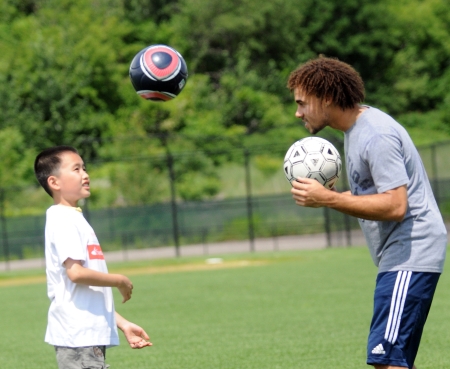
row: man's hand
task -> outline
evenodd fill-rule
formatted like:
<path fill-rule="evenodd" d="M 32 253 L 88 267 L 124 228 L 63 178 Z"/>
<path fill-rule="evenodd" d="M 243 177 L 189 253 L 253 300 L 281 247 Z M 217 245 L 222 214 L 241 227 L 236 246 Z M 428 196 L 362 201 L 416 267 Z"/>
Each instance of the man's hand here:
<path fill-rule="evenodd" d="M 325 201 L 330 195 L 331 191 L 326 188 L 315 179 L 305 178 L 297 178 L 297 180 L 292 182 L 292 187 L 291 192 L 295 201 L 297 205 L 316 208 L 320 207 L 325 206 Z"/>

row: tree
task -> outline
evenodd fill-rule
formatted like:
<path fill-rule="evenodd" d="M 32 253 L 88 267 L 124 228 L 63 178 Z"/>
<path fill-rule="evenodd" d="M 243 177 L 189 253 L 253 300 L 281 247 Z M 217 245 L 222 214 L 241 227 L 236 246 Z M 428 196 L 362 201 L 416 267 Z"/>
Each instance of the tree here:
<path fill-rule="evenodd" d="M 450 13 L 447 2 L 442 0 L 416 1 L 411 0 L 407 2 L 403 1 L 392 5 L 393 10 L 399 15 L 396 25 L 402 47 L 395 55 L 390 71 L 395 77 L 391 93 L 396 97 L 392 102 L 390 108 L 396 112 L 402 113 L 404 122 L 411 127 L 426 124 L 437 130 L 439 126 L 449 132 L 450 126 L 447 114 L 440 114 L 448 111 L 448 102 L 450 95 L 448 88 L 450 81 Z"/>
<path fill-rule="evenodd" d="M 113 114 L 121 103 L 118 85 L 126 71 L 123 65 L 117 62 L 125 48 L 122 39 L 127 32 L 127 25 L 121 23 L 117 14 L 111 13 L 107 7 L 101 8 L 95 6 L 88 1 L 73 2 L 65 1 L 49 1 L 43 3 L 38 12 L 27 17 L 23 16 L 14 19 L 10 25 L 9 37 L 2 42 L 5 47 L 1 65 L 3 84 L 0 88 L 2 115 L 0 119 L 0 127 L 18 127 L 27 144 L 40 148 L 58 144 L 80 145 L 86 137 L 93 138 L 100 138 L 103 131 L 114 118 Z M 82 152 L 87 159 L 96 157 L 97 146 L 93 140 L 91 145 L 84 145 Z"/>
<path fill-rule="evenodd" d="M 5 0 L 0 2 L 0 106 L 0 131 L 36 152 L 44 147 L 60 144 L 70 144 L 79 148 L 86 161 L 94 163 L 93 170 L 105 190 L 94 194 L 92 203 L 123 205 L 158 201 L 168 198 L 169 161 L 173 159 L 178 196 L 186 200 L 215 196 L 220 190 L 219 170 L 221 165 L 231 162 L 241 163 L 247 148 L 257 155 L 253 163 L 267 173 L 278 171 L 276 163 L 292 143 L 308 134 L 294 117 L 295 106 L 285 85 L 289 72 L 299 64 L 320 54 L 338 58 L 353 65 L 365 80 L 368 103 L 387 110 L 405 124 L 416 139 L 433 139 L 443 133 L 450 134 L 449 102 L 450 60 L 449 32 L 450 10 L 444 0 L 401 0 L 394 3 L 388 0 L 344 0 L 340 2 L 325 0 L 275 0 L 268 2 L 253 0 L 202 1 L 198 0 L 79 0 Z M 146 46 L 156 43 L 169 44 L 182 53 L 187 62 L 190 75 L 185 89 L 175 100 L 162 104 L 145 101 L 135 94 L 128 77 L 129 64 L 136 53 Z M 338 144 L 342 136 L 326 129 L 322 135 Z M 21 180 L 32 184 L 30 175 L 21 172 Z"/>

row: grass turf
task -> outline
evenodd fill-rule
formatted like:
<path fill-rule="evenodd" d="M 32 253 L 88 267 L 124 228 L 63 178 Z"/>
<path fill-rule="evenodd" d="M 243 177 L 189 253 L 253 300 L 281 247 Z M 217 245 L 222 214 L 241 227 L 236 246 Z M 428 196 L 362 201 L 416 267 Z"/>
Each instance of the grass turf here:
<path fill-rule="evenodd" d="M 223 256 L 224 264 L 204 269 L 204 259 L 196 258 L 133 262 L 110 265 L 110 271 L 129 273 L 135 287 L 132 300 L 122 305 L 119 294 L 115 291 L 116 310 L 126 318 L 144 327 L 150 335 L 155 346 L 142 350 L 130 350 L 121 334 L 121 346 L 107 350 L 107 361 L 113 368 L 156 368 L 160 369 L 195 368 L 272 368 L 364 368 L 366 339 L 371 316 L 373 291 L 376 271 L 365 248 L 335 248 L 331 249 L 295 252 L 260 253 Z M 2 369 L 25 368 L 45 369 L 56 368 L 53 348 L 43 342 L 48 304 L 45 283 L 0 286 L 2 318 L 0 322 L 0 360 Z M 450 356 L 447 348 L 450 336 L 450 310 L 448 306 L 450 290 L 450 279 L 444 272 L 439 283 L 416 363 L 419 369 L 450 368 Z M 43 271 L 24 272 L 23 282 L 28 283 L 33 275 L 39 277 Z M 16 271 L 14 281 L 23 277 Z M 2 274 L 0 280 L 12 279 Z"/>

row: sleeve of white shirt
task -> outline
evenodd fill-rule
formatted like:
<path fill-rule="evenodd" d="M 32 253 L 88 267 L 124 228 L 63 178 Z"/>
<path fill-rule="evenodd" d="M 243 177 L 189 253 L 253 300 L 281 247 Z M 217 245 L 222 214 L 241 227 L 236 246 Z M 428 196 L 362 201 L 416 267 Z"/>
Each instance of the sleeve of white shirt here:
<path fill-rule="evenodd" d="M 62 265 L 68 258 L 75 260 L 80 260 L 84 264 L 86 257 L 86 242 L 82 232 L 77 225 L 76 220 L 71 217 L 61 217 L 56 222 L 53 232 L 54 247 L 58 256 L 59 263 Z"/>

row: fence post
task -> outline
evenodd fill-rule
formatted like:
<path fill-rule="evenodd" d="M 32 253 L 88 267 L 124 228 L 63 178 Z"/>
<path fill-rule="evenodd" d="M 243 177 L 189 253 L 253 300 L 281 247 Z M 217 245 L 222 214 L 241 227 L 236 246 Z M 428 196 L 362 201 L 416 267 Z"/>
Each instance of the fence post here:
<path fill-rule="evenodd" d="M 346 214 L 344 214 L 344 218 L 346 235 L 347 246 L 351 246 L 352 244 L 351 235 L 351 231 L 350 216 Z"/>
<path fill-rule="evenodd" d="M 128 234 L 129 233 L 125 232 L 123 233 L 122 234 L 122 249 L 123 261 L 128 261 L 128 247 L 129 239 Z"/>
<path fill-rule="evenodd" d="M 274 251 L 279 251 L 278 239 L 278 235 L 277 224 L 275 221 L 272 226 L 272 235 L 273 241 Z"/>
<path fill-rule="evenodd" d="M 115 229 L 114 224 L 115 220 L 114 216 L 115 216 L 114 208 L 110 207 L 107 212 L 108 216 L 109 234 L 109 238 L 112 242 L 114 239 L 116 234 L 115 233 Z"/>
<path fill-rule="evenodd" d="M 252 203 L 251 186 L 250 163 L 250 154 L 247 148 L 244 151 L 245 164 L 246 184 L 247 203 L 248 225 L 249 236 L 250 246 L 250 251 L 254 253 L 254 229 L 253 214 Z"/>
<path fill-rule="evenodd" d="M 167 160 L 169 171 L 169 178 L 171 194 L 171 206 L 172 214 L 173 234 L 175 245 L 176 256 L 178 257 L 180 256 L 179 235 L 179 231 L 177 213 L 176 195 L 175 182 L 175 174 L 173 164 L 173 158 L 168 149 L 167 152 Z"/>
<path fill-rule="evenodd" d="M 90 215 L 88 201 L 89 203 L 88 198 L 84 198 L 83 201 L 83 215 L 87 221 L 89 224 L 90 222 Z"/>
<path fill-rule="evenodd" d="M 331 247 L 332 246 L 331 241 L 331 231 L 330 222 L 331 224 L 330 215 L 330 210 L 328 207 L 324 207 L 324 224 L 327 242 L 327 247 Z"/>
<path fill-rule="evenodd" d="M 2 238 L 3 248 L 5 260 L 5 266 L 7 271 L 8 271 L 10 270 L 9 259 L 10 261 L 9 248 L 7 229 L 7 224 L 4 210 L 5 204 L 5 190 L 2 188 L 0 188 L 0 217 L 2 228 Z"/>
<path fill-rule="evenodd" d="M 436 152 L 436 145 L 433 144 L 431 147 L 431 154 L 433 183 L 434 184 L 433 188 L 434 194 L 438 207 L 439 207 L 440 201 L 439 189 L 437 165 Z"/>
<path fill-rule="evenodd" d="M 204 255 L 207 255 L 208 253 L 208 246 L 207 241 L 208 229 L 206 228 L 202 228 L 201 233 L 202 242 L 203 246 Z"/>

